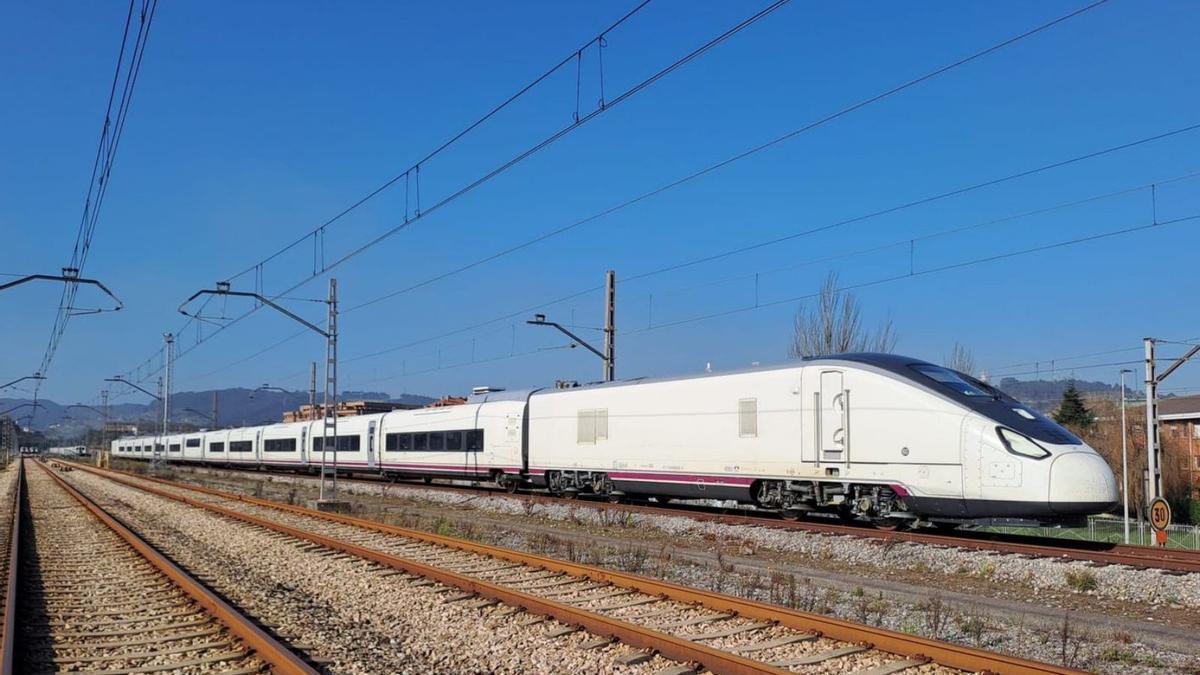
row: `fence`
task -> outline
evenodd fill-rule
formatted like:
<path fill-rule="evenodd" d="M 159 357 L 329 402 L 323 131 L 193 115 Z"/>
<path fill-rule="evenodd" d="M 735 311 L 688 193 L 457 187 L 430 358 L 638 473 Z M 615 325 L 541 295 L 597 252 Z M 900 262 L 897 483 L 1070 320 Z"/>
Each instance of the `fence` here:
<path fill-rule="evenodd" d="M 1108 516 L 1093 516 L 1088 518 L 1087 526 L 1076 528 L 1056 528 L 1044 527 L 1040 528 L 1000 526 L 981 528 L 988 531 L 1079 540 L 1098 541 L 1113 543 L 1123 543 L 1124 539 L 1123 520 Z M 1200 550 L 1200 527 L 1193 525 L 1175 524 L 1168 527 L 1168 547 L 1185 549 Z M 1130 520 L 1130 544 L 1152 545 L 1154 537 L 1152 528 L 1144 521 Z"/>

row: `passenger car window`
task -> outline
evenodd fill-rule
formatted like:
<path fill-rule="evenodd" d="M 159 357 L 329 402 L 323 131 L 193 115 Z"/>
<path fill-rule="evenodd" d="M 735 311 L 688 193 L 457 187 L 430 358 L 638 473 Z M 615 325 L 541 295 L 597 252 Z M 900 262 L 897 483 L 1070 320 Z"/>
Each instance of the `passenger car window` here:
<path fill-rule="evenodd" d="M 428 437 L 429 449 L 431 451 L 441 451 L 445 449 L 444 438 L 444 434 L 441 432 L 431 432 Z"/>
<path fill-rule="evenodd" d="M 459 451 L 463 449 L 463 432 L 459 431 L 449 431 L 445 433 L 445 449 L 448 451 Z"/>
<path fill-rule="evenodd" d="M 470 430 L 466 432 L 466 449 L 469 451 L 482 451 L 484 446 L 484 432 L 481 428 L 474 430 Z"/>

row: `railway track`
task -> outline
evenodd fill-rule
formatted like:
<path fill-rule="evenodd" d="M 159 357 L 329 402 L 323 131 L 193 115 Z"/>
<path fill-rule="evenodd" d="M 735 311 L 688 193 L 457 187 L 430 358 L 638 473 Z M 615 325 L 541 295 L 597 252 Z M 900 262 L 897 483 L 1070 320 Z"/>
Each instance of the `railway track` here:
<path fill-rule="evenodd" d="M 0 590 L 0 675 L 10 675 L 12 671 L 13 655 L 15 643 L 15 603 L 17 578 L 15 565 L 19 544 L 23 463 L 18 460 L 15 464 L 7 466 L 0 476 L 0 537 L 0 578 L 4 582 Z"/>
<path fill-rule="evenodd" d="M 530 626 L 551 618 L 557 622 L 550 638 L 583 629 L 599 637 L 596 647 L 616 640 L 632 648 L 617 663 L 635 664 L 656 654 L 718 673 L 781 673 L 812 666 L 827 672 L 856 672 L 873 675 L 896 673 L 978 671 L 1014 673 L 1060 673 L 1072 670 L 690 588 L 639 576 L 282 504 L 158 479 L 136 477 L 88 468 L 88 472 L 136 490 L 198 508 L 319 547 L 395 569 L 417 584 L 442 584 L 447 601 L 483 607 L 499 602 L 511 608 L 514 619 Z M 674 672 L 692 672 L 682 666 Z"/>
<path fill-rule="evenodd" d="M 870 526 L 808 520 L 789 521 L 767 512 L 758 513 L 741 509 L 733 510 L 685 504 L 652 504 L 612 503 L 596 500 L 580 500 L 592 508 L 653 515 L 683 516 L 702 521 L 812 532 L 833 536 L 844 536 L 879 542 L 910 542 L 936 546 L 1087 562 L 1097 566 L 1121 565 L 1139 569 L 1156 569 L 1179 574 L 1200 573 L 1200 551 L 1049 538 L 962 530 L 951 534 L 920 531 L 890 531 L 874 529 Z M 538 503 L 561 504 L 561 499 L 544 495 L 508 493 L 502 490 L 473 486 L 404 482 L 404 487 L 421 490 L 441 490 L 510 498 Z M 339 477 L 340 481 L 380 483 L 380 479 Z M 267 471 L 270 475 L 294 476 L 294 473 Z M 124 471 L 128 475 L 142 475 Z"/>
<path fill-rule="evenodd" d="M 10 581 L 16 590 L 5 598 L 6 615 L 20 614 L 15 632 L 6 625 L 4 672 L 205 673 L 253 673 L 316 674 L 314 668 L 212 592 L 40 462 L 35 469 L 23 471 L 23 492 L 12 542 L 19 542 L 19 555 L 9 562 Z"/>

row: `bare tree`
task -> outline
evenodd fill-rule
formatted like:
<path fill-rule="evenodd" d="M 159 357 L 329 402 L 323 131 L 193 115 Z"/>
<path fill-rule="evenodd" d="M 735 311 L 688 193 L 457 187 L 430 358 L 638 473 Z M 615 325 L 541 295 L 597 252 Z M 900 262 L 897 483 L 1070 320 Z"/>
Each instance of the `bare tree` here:
<path fill-rule="evenodd" d="M 853 293 L 837 289 L 837 273 L 830 273 L 823 284 L 814 305 L 809 307 L 801 306 L 797 312 L 794 322 L 794 335 L 788 351 L 793 358 L 806 358 L 839 353 L 871 351 L 887 353 L 893 351 L 896 339 L 890 318 L 881 323 L 874 332 L 863 328 L 860 307 Z"/>
<path fill-rule="evenodd" d="M 960 343 L 956 342 L 950 355 L 944 359 L 944 365 L 948 368 L 963 373 L 974 376 L 976 368 L 976 362 L 970 350 Z"/>

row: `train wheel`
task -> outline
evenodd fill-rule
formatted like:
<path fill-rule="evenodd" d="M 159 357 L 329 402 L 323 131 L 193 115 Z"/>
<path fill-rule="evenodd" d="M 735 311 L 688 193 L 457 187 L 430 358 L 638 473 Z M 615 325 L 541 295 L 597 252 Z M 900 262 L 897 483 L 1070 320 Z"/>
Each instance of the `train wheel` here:
<path fill-rule="evenodd" d="M 432 484 L 432 480 L 434 480 L 430 477 L 425 477 L 421 480 L 423 480 L 424 484 L 428 485 Z"/>
<path fill-rule="evenodd" d="M 789 521 L 798 521 L 801 517 L 802 514 L 801 511 L 789 509 L 780 511 L 780 516 L 782 520 Z"/>
<path fill-rule="evenodd" d="M 907 521 L 903 519 L 889 518 L 876 518 L 871 520 L 875 528 L 882 531 L 894 531 L 907 526 Z"/>

